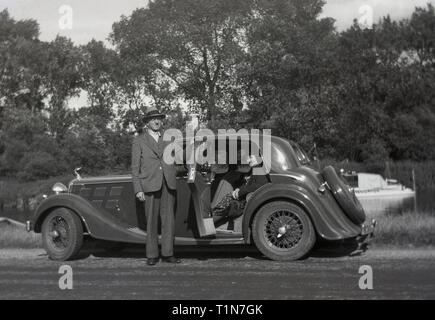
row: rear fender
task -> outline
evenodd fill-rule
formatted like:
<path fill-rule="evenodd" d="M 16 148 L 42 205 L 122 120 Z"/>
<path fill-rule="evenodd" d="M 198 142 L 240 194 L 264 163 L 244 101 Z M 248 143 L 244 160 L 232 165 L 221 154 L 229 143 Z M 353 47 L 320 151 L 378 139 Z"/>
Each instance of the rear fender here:
<path fill-rule="evenodd" d="M 361 227 L 354 224 L 345 216 L 343 212 L 337 212 L 328 208 L 322 201 L 320 197 L 325 197 L 329 195 L 317 194 L 299 185 L 293 184 L 268 184 L 257 190 L 247 204 L 244 214 L 243 223 L 243 233 L 246 243 L 251 243 L 251 226 L 254 215 L 263 205 L 272 201 L 276 201 L 283 200 L 295 203 L 301 207 L 309 216 L 318 235 L 325 240 L 338 240 L 347 238 L 356 237 L 361 231 Z"/>
<path fill-rule="evenodd" d="M 145 233 L 130 230 L 131 226 L 109 215 L 102 212 L 85 199 L 75 194 L 59 194 L 51 196 L 42 202 L 37 208 L 35 212 L 33 221 L 34 231 L 39 234 L 41 231 L 42 224 L 46 216 L 54 209 L 60 207 L 65 207 L 75 212 L 80 217 L 84 224 L 86 230 L 92 237 L 105 240 L 126 242 L 139 243 L 145 243 Z"/>

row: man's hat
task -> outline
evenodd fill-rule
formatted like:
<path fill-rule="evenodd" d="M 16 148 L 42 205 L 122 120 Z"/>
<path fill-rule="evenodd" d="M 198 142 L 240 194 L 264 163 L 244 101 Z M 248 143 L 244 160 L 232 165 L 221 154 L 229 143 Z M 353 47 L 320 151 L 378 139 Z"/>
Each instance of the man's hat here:
<path fill-rule="evenodd" d="M 160 118 L 162 119 L 166 117 L 166 115 L 161 113 L 154 107 L 150 107 L 145 115 L 142 120 L 143 120 L 144 123 L 148 122 L 151 119 L 156 118 Z"/>

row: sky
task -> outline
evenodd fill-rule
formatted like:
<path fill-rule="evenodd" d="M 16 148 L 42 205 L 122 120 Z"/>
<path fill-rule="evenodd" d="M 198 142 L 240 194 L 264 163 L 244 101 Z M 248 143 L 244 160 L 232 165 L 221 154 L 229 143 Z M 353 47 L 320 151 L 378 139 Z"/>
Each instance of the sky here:
<path fill-rule="evenodd" d="M 55 38 L 57 34 L 69 37 L 77 44 L 85 44 L 93 39 L 105 41 L 111 31 L 112 24 L 120 19 L 121 15 L 129 16 L 134 9 L 145 6 L 149 0 L 21 0 L 0 0 L 0 10 L 7 8 L 13 19 L 36 19 L 40 25 L 40 40 L 49 41 Z M 410 16 L 416 6 L 425 6 L 429 2 L 435 5 L 435 0 L 327 0 L 322 16 L 336 19 L 336 26 L 339 31 L 344 30 L 352 24 L 353 20 L 372 13 L 372 19 L 375 23 L 380 17 L 390 14 L 394 20 Z M 66 13 L 72 13 L 72 20 L 64 20 L 70 16 Z M 68 6 L 66 11 L 59 12 L 64 6 Z M 64 21 L 72 21 L 72 25 L 67 25 Z M 59 22 L 63 23 L 64 28 L 60 27 Z"/>
<path fill-rule="evenodd" d="M 0 11 L 7 8 L 10 14 L 15 20 L 28 19 L 36 19 L 40 26 L 40 39 L 44 41 L 52 41 L 58 34 L 71 38 L 73 42 L 80 45 L 85 44 L 92 39 L 104 41 L 108 44 L 107 40 L 114 22 L 119 21 L 122 15 L 128 16 L 137 8 L 146 6 L 149 0 L 0 0 Z M 410 16 L 416 7 L 425 7 L 427 3 L 435 4 L 435 0 L 326 0 L 321 17 L 333 17 L 336 21 L 335 25 L 338 31 L 344 30 L 352 24 L 354 19 L 359 19 L 362 23 L 371 21 L 376 22 L 383 16 L 389 14 L 394 19 L 402 19 Z M 81 94 L 80 97 L 72 99 L 69 103 L 72 108 L 77 108 L 85 104 L 86 98 Z"/>

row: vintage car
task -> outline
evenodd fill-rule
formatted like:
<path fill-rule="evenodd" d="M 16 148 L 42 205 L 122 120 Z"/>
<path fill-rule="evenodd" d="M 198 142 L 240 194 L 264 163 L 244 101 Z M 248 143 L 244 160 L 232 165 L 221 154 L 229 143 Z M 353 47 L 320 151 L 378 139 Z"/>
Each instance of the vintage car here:
<path fill-rule="evenodd" d="M 347 239 L 366 240 L 373 235 L 375 221 L 367 221 L 362 207 L 352 191 L 337 174 L 334 168 L 329 166 L 320 172 L 313 167 L 307 155 L 296 143 L 275 136 L 269 136 L 270 161 L 269 166 L 270 182 L 257 189 L 251 196 L 238 217 L 211 217 L 206 203 L 216 203 L 216 197 L 228 172 L 247 169 L 243 164 L 205 164 L 194 166 L 177 163 L 177 195 L 175 217 L 175 245 L 213 246 L 236 245 L 255 245 L 262 254 L 271 260 L 296 260 L 307 255 L 315 243 Z M 43 244 L 50 258 L 54 260 L 71 260 L 79 253 L 85 238 L 99 239 L 119 243 L 146 244 L 146 222 L 143 203 L 137 200 L 133 192 L 132 177 L 127 175 L 96 177 L 82 177 L 78 175 L 67 187 L 58 182 L 53 188 L 54 194 L 49 196 L 39 204 L 31 221 L 27 221 L 27 229 L 42 234 Z M 194 180 L 189 174 L 193 167 L 197 170 Z M 263 146 L 259 143 L 258 149 L 261 153 Z M 207 141 L 213 141 L 214 137 L 208 137 Z M 237 148 L 242 146 L 239 140 Z"/>

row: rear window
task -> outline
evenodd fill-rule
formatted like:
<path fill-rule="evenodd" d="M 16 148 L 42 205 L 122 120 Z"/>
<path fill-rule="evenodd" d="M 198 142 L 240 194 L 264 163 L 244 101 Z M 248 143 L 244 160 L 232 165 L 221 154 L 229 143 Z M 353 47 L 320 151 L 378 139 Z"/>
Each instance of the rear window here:
<path fill-rule="evenodd" d="M 308 156 L 300 147 L 300 146 L 295 143 L 292 143 L 291 145 L 294 151 L 299 162 L 303 165 L 311 164 L 310 163 L 311 161 Z"/>

